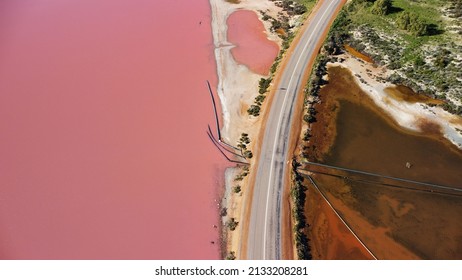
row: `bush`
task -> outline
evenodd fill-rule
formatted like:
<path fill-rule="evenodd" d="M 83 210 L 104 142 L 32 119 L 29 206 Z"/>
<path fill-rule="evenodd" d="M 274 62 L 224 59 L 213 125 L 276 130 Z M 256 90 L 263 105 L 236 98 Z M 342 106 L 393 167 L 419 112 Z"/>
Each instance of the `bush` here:
<path fill-rule="evenodd" d="M 290 196 L 293 203 L 292 210 L 292 216 L 294 220 L 294 236 L 298 259 L 311 259 L 311 249 L 309 244 L 309 240 L 306 234 L 306 230 L 309 225 L 306 222 L 306 218 L 304 212 L 304 207 L 306 199 L 306 195 L 307 187 L 302 184 L 304 180 L 297 170 L 301 165 L 295 158 L 293 158 L 292 165 L 292 186 L 290 192 Z"/>
<path fill-rule="evenodd" d="M 392 4 L 391 0 L 379 0 L 375 2 L 371 9 L 371 12 L 374 14 L 384 16 L 382 15 L 386 15 L 389 13 L 392 6 Z"/>
<path fill-rule="evenodd" d="M 231 218 L 226 222 L 226 226 L 229 230 L 234 231 L 236 228 L 238 224 L 238 222 L 234 219 L 236 218 Z"/>
<path fill-rule="evenodd" d="M 245 144 L 249 144 L 250 142 L 250 138 L 249 138 L 247 133 L 242 133 L 240 138 L 239 141 L 240 142 Z"/>
<path fill-rule="evenodd" d="M 273 78 L 269 78 L 267 79 L 261 78 L 259 82 L 259 93 L 262 94 L 266 93 L 271 83 L 272 79 Z"/>
<path fill-rule="evenodd" d="M 228 260 L 235 260 L 236 258 L 235 253 L 234 251 L 230 251 L 226 257 L 225 259 Z"/>
<path fill-rule="evenodd" d="M 305 116 L 304 114 L 304 118 L 303 116 L 304 121 L 310 124 L 311 123 L 316 122 L 316 118 L 311 114 L 306 114 Z"/>
<path fill-rule="evenodd" d="M 252 152 L 249 150 L 247 150 L 243 152 L 243 156 L 246 158 L 251 159 L 253 156 Z"/>
<path fill-rule="evenodd" d="M 261 105 L 264 100 L 265 100 L 266 96 L 262 94 L 259 94 L 255 99 L 255 103 L 258 103 L 256 104 Z"/>
<path fill-rule="evenodd" d="M 296 3 L 293 10 L 295 14 L 299 15 L 303 14 L 307 12 L 307 8 L 304 5 L 300 4 Z"/>
<path fill-rule="evenodd" d="M 260 106 L 256 105 L 251 105 L 249 109 L 247 110 L 248 114 L 256 117 L 259 116 L 260 112 Z"/>
<path fill-rule="evenodd" d="M 434 63 L 435 65 L 436 66 L 440 68 L 444 68 L 449 65 L 449 64 L 451 61 L 450 54 L 452 53 L 448 50 L 444 49 L 439 49 L 436 54 Z"/>
<path fill-rule="evenodd" d="M 419 18 L 416 14 L 407 12 L 402 12 L 398 18 L 397 17 L 396 24 L 402 29 L 408 31 L 414 35 L 419 36 L 429 35 L 428 34 L 428 24 L 424 22 L 421 18 Z"/>

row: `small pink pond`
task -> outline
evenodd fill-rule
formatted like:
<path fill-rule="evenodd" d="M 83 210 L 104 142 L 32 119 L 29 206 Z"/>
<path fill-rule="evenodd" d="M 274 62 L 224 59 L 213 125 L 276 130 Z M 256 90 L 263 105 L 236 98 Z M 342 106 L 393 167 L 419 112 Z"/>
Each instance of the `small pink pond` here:
<path fill-rule="evenodd" d="M 0 259 L 219 259 L 218 231 L 212 226 L 218 222 L 216 199 L 222 184 L 223 169 L 226 164 L 206 136 L 207 123 L 214 124 L 213 113 L 205 81 L 209 79 L 214 85 L 217 81 L 210 26 L 210 8 L 208 0 L 113 1 L 109 0 L 41 0 L 27 1 L 5 0 L 0 3 Z"/>
<path fill-rule="evenodd" d="M 232 55 L 238 63 L 246 65 L 251 70 L 256 73 L 263 75 L 267 75 L 271 66 L 278 54 L 279 48 L 275 42 L 268 40 L 263 23 L 259 19 L 255 12 L 246 10 L 239 10 L 230 15 L 227 22 L 228 28 L 228 41 L 236 46 L 231 51 Z"/>

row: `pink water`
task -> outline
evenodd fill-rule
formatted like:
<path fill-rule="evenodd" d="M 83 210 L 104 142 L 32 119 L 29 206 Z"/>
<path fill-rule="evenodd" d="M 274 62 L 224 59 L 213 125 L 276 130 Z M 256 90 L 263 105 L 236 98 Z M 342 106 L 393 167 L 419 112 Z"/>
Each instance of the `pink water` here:
<path fill-rule="evenodd" d="M 212 227 L 218 219 L 215 201 L 221 184 L 224 162 L 207 138 L 205 131 L 208 123 L 213 123 L 213 114 L 205 82 L 207 78 L 216 84 L 216 77 L 210 25 L 210 8 L 207 0 L 114 1 L 110 0 L 43 0 L 25 1 L 8 0 L 0 2 L 0 259 L 211 259 L 219 257 L 219 249 L 210 242 L 218 240 L 218 231 Z"/>
<path fill-rule="evenodd" d="M 245 65 L 254 72 L 263 75 L 268 75 L 270 68 L 278 54 L 279 48 L 275 42 L 268 40 L 263 23 L 258 18 L 255 12 L 246 10 L 239 10 L 230 15 L 227 22 L 228 28 L 228 41 L 236 46 L 230 51 L 237 62 Z"/>

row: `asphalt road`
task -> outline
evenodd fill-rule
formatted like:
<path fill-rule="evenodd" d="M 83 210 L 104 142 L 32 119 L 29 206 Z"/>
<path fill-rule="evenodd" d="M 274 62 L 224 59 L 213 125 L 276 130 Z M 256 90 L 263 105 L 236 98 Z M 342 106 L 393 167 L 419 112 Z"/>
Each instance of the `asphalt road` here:
<path fill-rule="evenodd" d="M 304 74 L 311 56 L 319 51 L 316 47 L 319 41 L 324 40 L 323 33 L 328 27 L 329 22 L 335 15 L 336 9 L 342 4 L 342 0 L 324 0 L 317 12 L 311 19 L 300 40 L 292 54 L 282 74 L 280 82 L 277 86 L 276 94 L 273 100 L 267 122 L 262 144 L 254 189 L 247 243 L 247 259 L 281 259 L 281 250 L 282 196 L 284 188 L 284 176 L 290 169 L 287 163 L 289 159 L 288 150 L 292 119 L 297 93 L 302 93 L 301 88 Z"/>

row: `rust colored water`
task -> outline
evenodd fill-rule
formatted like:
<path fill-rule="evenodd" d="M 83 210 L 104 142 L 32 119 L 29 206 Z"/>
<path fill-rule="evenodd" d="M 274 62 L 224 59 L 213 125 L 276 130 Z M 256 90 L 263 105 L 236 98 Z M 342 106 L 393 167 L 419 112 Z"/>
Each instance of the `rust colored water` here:
<path fill-rule="evenodd" d="M 374 62 L 372 58 L 358 51 L 352 47 L 346 44 L 344 47 L 349 53 L 358 58 L 363 60 L 364 61 L 369 63 L 373 63 Z"/>
<path fill-rule="evenodd" d="M 190 1 L 186 0 L 128 1 L 90 0 L 46 1 L 10 1 L 0 2 L 0 259 L 212 259 L 220 257 L 217 246 L 218 232 L 212 227 L 218 220 L 215 200 L 221 183 L 224 163 L 207 138 L 205 131 L 208 123 L 213 123 L 213 115 L 205 83 L 208 78 L 216 85 L 215 64 L 212 45 L 209 4 L 207 0 Z"/>
<path fill-rule="evenodd" d="M 278 54 L 279 48 L 276 43 L 271 41 L 267 38 L 263 24 L 258 18 L 255 12 L 246 10 L 239 10 L 230 15 L 227 22 L 228 28 L 228 41 L 236 46 L 230 51 L 237 62 L 245 65 L 254 72 L 263 75 L 268 75 L 270 68 Z"/>
<path fill-rule="evenodd" d="M 354 78 L 347 69 L 336 67 L 329 69 L 329 84 L 322 89 L 320 94 L 322 101 L 318 108 L 317 121 L 313 126 L 313 135 L 310 149 L 324 150 L 322 144 L 331 145 L 330 151 L 319 157 L 321 161 L 332 165 L 397 177 L 461 188 L 462 152 L 440 135 L 438 131 L 420 134 L 412 133 L 401 128 L 378 108 L 372 102 L 354 81 Z M 411 259 L 415 258 L 432 259 L 460 259 L 462 250 L 462 220 L 460 216 L 462 209 L 462 198 L 459 193 L 449 192 L 438 193 L 439 189 L 434 189 L 434 192 L 422 191 L 422 186 L 395 182 L 385 184 L 375 183 L 368 178 L 355 178 L 350 175 L 339 178 L 316 174 L 316 179 L 333 204 L 356 233 L 379 259 Z M 410 169 L 406 167 L 407 162 L 411 163 Z M 325 135 L 331 136 L 326 140 Z M 317 153 L 310 153 L 317 157 Z"/>
<path fill-rule="evenodd" d="M 348 260 L 352 259 L 365 260 L 373 258 L 335 214 L 334 212 L 324 200 L 315 188 L 309 187 L 307 194 L 307 200 L 305 204 L 307 210 L 307 218 L 310 222 L 310 226 L 313 230 L 309 232 L 309 237 L 313 245 L 311 251 L 313 259 L 322 259 L 329 260 L 333 259 Z"/>
<path fill-rule="evenodd" d="M 439 105 L 444 103 L 444 101 L 431 98 L 422 94 L 419 94 L 415 92 L 411 89 L 410 88 L 403 85 L 398 85 L 396 86 L 388 87 L 384 90 L 388 95 L 397 100 L 401 101 L 405 101 L 411 103 L 417 103 L 417 102 L 429 104 Z"/>

